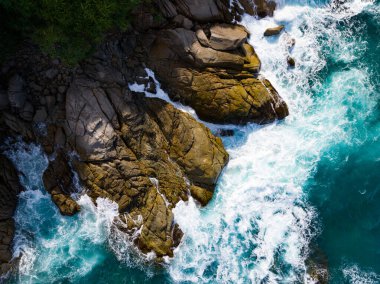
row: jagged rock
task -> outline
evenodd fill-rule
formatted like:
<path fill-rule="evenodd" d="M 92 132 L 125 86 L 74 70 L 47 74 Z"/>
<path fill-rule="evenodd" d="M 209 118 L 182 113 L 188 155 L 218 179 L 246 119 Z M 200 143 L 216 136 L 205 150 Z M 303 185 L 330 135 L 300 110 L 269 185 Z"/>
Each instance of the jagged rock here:
<path fill-rule="evenodd" d="M 227 7 L 222 4 L 220 0 L 173 0 L 171 1 L 176 9 L 177 13 L 185 16 L 190 19 L 200 22 L 205 22 L 222 21 L 225 19 L 225 15 Z"/>
<path fill-rule="evenodd" d="M 269 0 L 235 0 L 231 1 L 221 0 L 208 0 L 204 1 L 198 0 L 158 0 L 158 5 L 159 9 L 164 16 L 165 17 L 170 19 L 178 15 L 184 15 L 190 19 L 201 23 L 218 22 L 231 22 L 233 18 L 238 21 L 245 12 L 251 15 L 256 15 L 260 17 L 273 16 L 273 13 L 276 7 L 275 1 Z"/>
<path fill-rule="evenodd" d="M 164 30 L 159 33 L 149 52 L 150 66 L 156 73 L 173 100 L 179 100 L 195 109 L 198 116 L 203 120 L 218 123 L 245 123 L 251 121 L 265 123 L 278 119 L 282 119 L 289 114 L 285 103 L 267 80 L 262 80 L 255 77 L 260 68 L 260 62 L 252 46 L 246 43 L 242 45 L 240 54 L 219 51 L 202 46 L 198 39 L 203 36 L 198 33 L 198 37 L 194 32 L 182 29 Z"/>
<path fill-rule="evenodd" d="M 13 216 L 17 205 L 18 195 L 22 190 L 22 188 L 19 182 L 18 174 L 10 160 L 0 153 L 0 269 L 1 275 L 5 273 L 11 268 L 12 252 L 12 245 L 14 233 L 14 225 Z"/>
<path fill-rule="evenodd" d="M 251 15 L 256 15 L 262 18 L 268 16 L 273 16 L 274 11 L 276 7 L 276 3 L 275 1 L 267 0 L 236 0 L 233 2 L 239 2 L 239 4 L 234 4 L 237 5 L 241 4 L 240 5 L 243 7 L 243 11 L 240 12 L 240 14 L 247 13 Z"/>
<path fill-rule="evenodd" d="M 178 15 L 175 5 L 170 1 L 164 0 L 158 0 L 157 3 L 160 10 L 163 15 L 167 18 L 173 18 L 177 15 Z"/>
<path fill-rule="evenodd" d="M 329 278 L 328 259 L 326 254 L 319 248 L 314 245 L 311 245 L 311 251 L 309 254 L 308 258 L 306 259 L 307 273 L 308 275 L 314 283 L 321 284 L 325 284 L 329 283 Z"/>
<path fill-rule="evenodd" d="M 248 34 L 244 27 L 238 25 L 222 24 L 221 23 L 208 26 L 195 26 L 195 31 L 182 28 L 166 29 L 151 33 L 148 42 L 142 41 L 146 51 L 145 57 L 149 59 L 148 66 L 154 71 L 171 98 L 191 106 L 202 120 L 218 123 L 245 123 L 249 122 L 266 123 L 286 117 L 288 113 L 287 106 L 276 91 L 267 80 L 258 78 L 261 63 L 252 46 L 246 42 Z M 179 15 L 188 13 L 191 9 L 184 12 L 176 6 L 176 10 Z"/>
<path fill-rule="evenodd" d="M 264 36 L 272 36 L 280 34 L 281 32 L 284 28 L 284 27 L 285 26 L 281 25 L 276 27 L 266 29 L 264 33 Z"/>
<path fill-rule="evenodd" d="M 147 64 L 155 71 L 172 98 L 189 104 L 196 110 L 200 118 L 211 121 L 245 123 L 251 121 L 262 123 L 285 117 L 287 113 L 286 105 L 268 81 L 259 77 L 260 62 L 252 46 L 247 43 L 247 33 L 242 27 L 224 24 L 237 17 L 236 11 L 229 10 L 229 1 L 223 0 L 192 1 L 188 0 L 158 0 L 157 4 L 166 19 L 156 20 L 148 6 L 136 9 L 133 24 L 127 35 L 114 35 L 90 58 L 80 63 L 77 68 L 66 68 L 34 50 L 23 55 L 21 61 L 5 67 L 6 78 L 11 78 L 8 85 L 8 96 L 11 107 L 0 113 L 0 133 L 10 135 L 21 134 L 24 138 L 41 143 L 46 154 L 56 154 L 56 158 L 50 162 L 43 178 L 46 188 L 51 194 L 53 201 L 64 215 L 74 215 L 80 208 L 74 199 L 70 196 L 73 191 L 73 176 L 66 153 L 73 150 L 79 154 L 78 160 L 71 161 L 88 193 L 94 200 L 99 197 L 109 198 L 118 204 L 120 219 L 126 224 L 120 227 L 131 237 L 138 232 L 133 240 L 143 252 L 153 251 L 160 257 L 167 255 L 172 256 L 174 247 L 178 245 L 183 234 L 174 220 L 172 210 L 177 202 L 188 199 L 189 193 L 203 205 L 207 204 L 212 197 L 216 181 L 228 158 L 220 139 L 189 115 L 158 99 L 148 98 L 130 91 L 127 85 L 135 81 L 147 84 L 147 89 L 155 94 L 154 85 L 146 78 L 144 62 L 149 58 Z M 37 131 L 31 123 L 20 118 L 31 119 L 20 113 L 26 102 L 30 102 L 36 111 L 33 122 L 45 122 L 47 127 Z"/>
<path fill-rule="evenodd" d="M 58 152 L 54 160 L 49 162 L 48 168 L 45 171 L 43 175 L 43 180 L 45 188 L 51 195 L 52 200 L 56 204 L 60 211 L 64 215 L 73 215 L 80 210 L 80 206 L 71 198 L 70 194 L 76 191 L 75 187 L 73 183 L 73 174 L 69 165 L 69 161 L 67 156 L 62 150 L 58 150 Z"/>
<path fill-rule="evenodd" d="M 132 94 L 128 89 L 117 86 L 105 87 L 83 77 L 78 77 L 68 90 L 66 107 L 68 124 L 66 132 L 68 140 L 80 155 L 80 161 L 75 164 L 80 178 L 89 190 L 91 198 L 106 197 L 118 203 L 120 215 L 129 226 L 130 233 L 142 228 L 140 235 L 134 240 L 143 252 L 153 251 L 159 256 L 172 255 L 175 242 L 173 235 L 173 215 L 171 210 L 179 200 L 186 200 L 189 189 L 188 181 L 192 184 L 208 190 L 212 192 L 219 174 L 227 161 L 227 156 L 220 139 L 213 136 L 210 131 L 187 114 L 177 110 L 169 104 L 158 99 L 144 98 L 142 94 Z M 136 222 L 140 217 L 142 222 Z"/>
<path fill-rule="evenodd" d="M 275 1 L 267 0 L 254 0 L 255 6 L 255 10 L 256 14 L 260 17 L 273 16 L 274 11 L 276 7 L 276 3 Z M 240 1 L 242 0 L 238 0 Z"/>

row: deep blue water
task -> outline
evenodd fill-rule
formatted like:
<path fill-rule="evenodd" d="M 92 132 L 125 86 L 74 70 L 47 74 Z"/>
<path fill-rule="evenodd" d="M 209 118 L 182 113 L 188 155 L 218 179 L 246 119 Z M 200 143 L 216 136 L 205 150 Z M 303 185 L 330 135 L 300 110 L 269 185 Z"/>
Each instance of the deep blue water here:
<path fill-rule="evenodd" d="M 282 1 L 274 17 L 259 20 L 246 16 L 242 22 L 252 34 L 250 39 L 262 61 L 262 72 L 273 84 L 289 105 L 291 115 L 283 121 L 264 126 L 251 125 L 235 128 L 235 136 L 223 139 L 231 159 L 220 179 L 214 199 L 206 208 L 200 209 L 193 201 L 177 204 L 174 214 L 186 236 L 173 259 L 163 267 L 157 267 L 136 254 L 132 246 L 113 230 L 112 221 L 116 213 L 116 206 L 107 200 L 98 200 L 98 207 L 94 206 L 86 195 L 78 197 L 83 209 L 79 215 L 72 218 L 60 216 L 42 185 L 41 176 L 48 159 L 36 145 L 15 144 L 8 153 L 24 175 L 22 179 L 27 191 L 22 194 L 15 218 L 17 226 L 15 255 L 22 253 L 20 273 L 9 281 L 15 283 L 286 283 L 309 283 L 305 263 L 310 247 L 316 248 L 327 258 L 331 283 L 380 283 L 380 141 L 379 73 L 380 69 L 380 19 L 379 2 L 354 0 L 333 8 L 328 1 Z M 276 38 L 268 39 L 262 37 L 263 30 L 275 24 L 285 24 L 287 32 Z M 285 59 L 289 52 L 296 59 L 296 69 L 288 69 Z M 289 50 L 287 45 L 290 37 L 296 40 L 295 48 Z"/>

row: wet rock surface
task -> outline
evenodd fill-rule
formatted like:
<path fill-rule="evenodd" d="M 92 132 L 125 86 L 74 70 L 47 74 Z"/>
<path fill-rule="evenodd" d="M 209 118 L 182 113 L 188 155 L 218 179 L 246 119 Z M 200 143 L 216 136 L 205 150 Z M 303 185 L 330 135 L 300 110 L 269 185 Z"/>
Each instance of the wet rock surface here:
<path fill-rule="evenodd" d="M 14 224 L 13 215 L 17 205 L 18 195 L 22 190 L 19 180 L 18 174 L 10 160 L 0 153 L 0 273 L 4 274 L 12 268 L 12 245 L 15 228 Z"/>
<path fill-rule="evenodd" d="M 272 36 L 280 34 L 284 29 L 284 27 L 285 26 L 281 25 L 276 27 L 266 29 L 264 32 L 264 36 Z"/>
<path fill-rule="evenodd" d="M 212 197 L 218 177 L 228 160 L 222 141 L 191 116 L 175 108 L 167 102 L 130 91 L 129 83 L 145 84 L 145 90 L 155 94 L 156 87 L 145 71 L 146 66 L 153 69 L 172 99 L 192 106 L 202 120 L 220 123 L 264 123 L 283 118 L 288 114 L 287 106 L 269 81 L 259 75 L 261 63 L 252 46 L 247 43 L 248 34 L 244 27 L 230 23 L 244 12 L 228 5 L 230 1 L 218 0 L 196 1 L 160 0 L 154 8 L 164 16 L 159 20 L 150 13 L 148 7 L 140 7 L 135 11 L 133 25 L 125 34 L 110 35 L 91 57 L 72 68 L 41 53 L 36 47 L 28 45 L 0 68 L 0 137 L 22 137 L 24 141 L 40 143 L 50 161 L 43 177 L 44 185 L 62 214 L 71 216 L 81 210 L 72 195 L 77 190 L 74 185 L 74 171 L 78 174 L 80 183 L 94 201 L 99 197 L 109 198 L 118 204 L 122 231 L 145 253 L 152 251 L 159 257 L 173 255 L 173 250 L 179 243 L 183 234 L 174 220 L 172 210 L 178 202 L 192 196 L 202 205 L 206 205 Z M 6 196 L 0 202 L 6 229 L 0 231 L 5 247 L 3 257 L 10 247 L 13 232 L 11 219 L 20 189 L 15 171 L 7 170 L 0 177 L 9 183 L 0 184 L 0 193 Z M 270 2 L 262 2 L 263 12 L 246 2 L 255 15 L 271 15 Z M 0 156 L 1 165 L 9 165 L 6 159 Z M 8 195 L 11 190 L 17 195 Z"/>
<path fill-rule="evenodd" d="M 207 31 L 201 28 L 193 31 L 180 28 L 168 30 L 161 30 L 154 35 L 155 39 L 148 50 L 148 66 L 153 69 L 173 100 L 178 100 L 192 107 L 202 120 L 218 123 L 234 123 L 243 124 L 248 122 L 267 123 L 288 116 L 288 107 L 268 80 L 259 76 L 260 62 L 252 46 L 246 42 L 247 34 L 244 28 L 236 25 L 232 29 L 230 25 L 223 25 L 217 24 L 210 27 L 210 38 L 206 36 Z M 235 36 L 228 36 L 231 32 Z"/>
<path fill-rule="evenodd" d="M 69 164 L 69 160 L 68 156 L 64 153 L 62 149 L 59 149 L 54 160 L 50 161 L 48 167 L 45 171 L 43 175 L 43 180 L 45 188 L 51 195 L 52 200 L 56 204 L 60 211 L 62 215 L 73 215 L 80 210 L 80 206 L 76 202 L 70 195 L 76 191 L 76 189 L 73 181 L 74 177 L 71 169 Z"/>

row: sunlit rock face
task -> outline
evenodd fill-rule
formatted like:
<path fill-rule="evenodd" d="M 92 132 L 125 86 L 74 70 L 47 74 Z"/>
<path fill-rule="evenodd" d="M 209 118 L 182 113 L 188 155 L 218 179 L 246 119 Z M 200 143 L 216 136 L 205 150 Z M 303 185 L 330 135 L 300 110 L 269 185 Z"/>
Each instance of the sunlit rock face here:
<path fill-rule="evenodd" d="M 244 12 L 228 1 L 211 0 L 205 1 L 174 1 L 159 1 L 154 8 L 162 17 L 158 19 L 152 15 L 150 7 L 138 7 L 134 16 L 133 24 L 128 32 L 110 37 L 98 47 L 94 55 L 74 67 L 69 67 L 49 57 L 33 47 L 29 47 L 4 65 L 0 73 L 0 132 L 3 137 L 21 137 L 25 140 L 39 143 L 49 157 L 49 164 L 43 176 L 44 186 L 63 215 L 74 215 L 82 209 L 72 195 L 75 190 L 74 177 L 77 173 L 80 183 L 85 186 L 88 195 L 94 200 L 99 197 L 107 198 L 117 203 L 119 208 L 120 227 L 144 254 L 153 251 L 158 257 L 172 256 L 174 248 L 179 244 L 183 232 L 174 221 L 172 210 L 179 201 L 186 200 L 191 195 L 204 206 L 211 200 L 218 177 L 229 159 L 220 139 L 212 134 L 208 128 L 188 114 L 177 109 L 167 102 L 132 92 L 128 85 L 134 82 L 145 84 L 152 93 L 157 88 L 148 77 L 144 67 L 152 68 L 173 101 L 179 101 L 194 108 L 199 119 L 210 122 L 244 124 L 250 122 L 265 123 L 284 118 L 288 113 L 287 106 L 267 79 L 260 76 L 260 61 L 251 45 L 247 41 L 250 35 L 244 27 L 233 23 Z"/>
<path fill-rule="evenodd" d="M 244 124 L 248 122 L 267 123 L 278 119 L 282 119 L 288 115 L 288 109 L 286 104 L 268 80 L 259 75 L 261 64 L 252 46 L 247 43 L 248 33 L 245 28 L 237 24 L 219 23 L 214 23 L 212 16 L 226 21 L 225 6 L 218 2 L 218 7 L 223 7 L 215 12 L 211 7 L 207 18 L 211 23 L 204 24 L 193 17 L 187 18 L 193 20 L 192 24 L 187 26 L 176 25 L 172 28 L 164 28 L 157 31 L 152 31 L 143 45 L 146 51 L 147 63 L 155 72 L 173 100 L 177 100 L 192 107 L 202 120 L 218 123 L 233 123 Z M 183 13 L 182 17 L 187 16 L 192 7 L 189 3 L 188 9 L 177 9 L 176 13 Z M 167 6 L 163 6 L 164 14 L 168 15 Z M 237 12 L 233 13 L 226 13 L 231 17 L 237 16 Z"/>

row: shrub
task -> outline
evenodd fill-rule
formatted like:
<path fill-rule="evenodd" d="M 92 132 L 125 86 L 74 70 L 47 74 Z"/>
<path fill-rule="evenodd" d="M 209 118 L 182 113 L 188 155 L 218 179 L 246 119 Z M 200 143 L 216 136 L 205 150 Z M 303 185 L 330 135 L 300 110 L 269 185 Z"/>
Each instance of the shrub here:
<path fill-rule="evenodd" d="M 0 0 L 0 46 L 3 57 L 13 51 L 18 43 L 26 38 L 30 38 L 33 42 L 37 44 L 45 51 L 51 55 L 59 57 L 68 63 L 74 63 L 88 55 L 96 45 L 103 38 L 104 33 L 114 29 L 125 30 L 128 24 L 128 16 L 139 0 L 36 0 Z"/>

